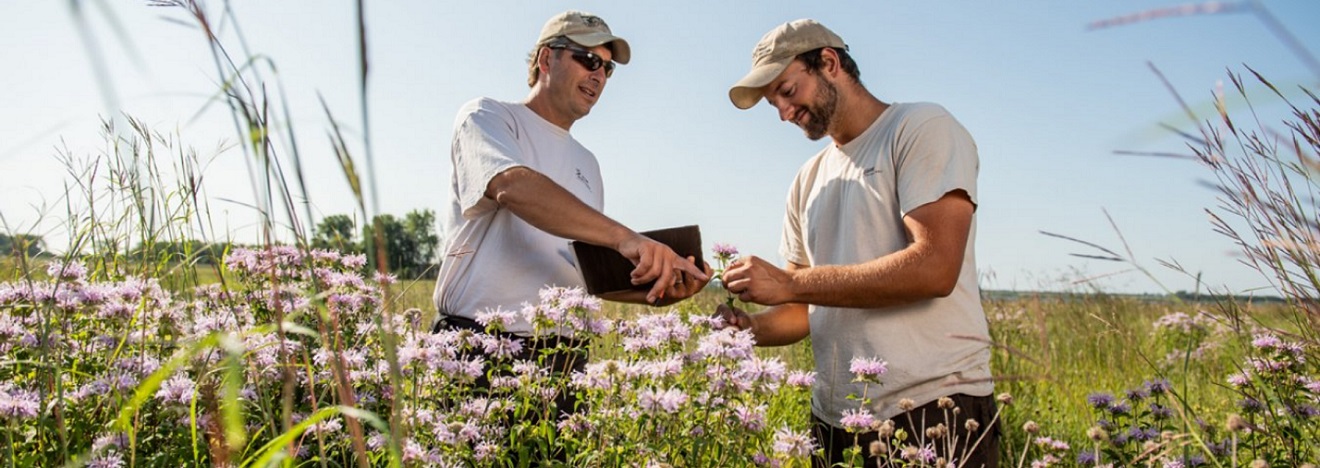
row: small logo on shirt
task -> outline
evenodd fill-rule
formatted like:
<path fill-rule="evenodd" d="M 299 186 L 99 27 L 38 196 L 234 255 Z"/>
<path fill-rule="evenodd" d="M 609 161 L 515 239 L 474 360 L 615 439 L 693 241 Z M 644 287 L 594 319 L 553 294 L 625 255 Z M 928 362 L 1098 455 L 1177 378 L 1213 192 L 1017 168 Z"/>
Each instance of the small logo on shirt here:
<path fill-rule="evenodd" d="M 872 167 L 864 170 L 863 175 L 864 176 L 868 176 L 880 173 L 880 170 L 876 167 Z"/>
<path fill-rule="evenodd" d="M 588 190 L 588 191 L 592 191 L 591 186 L 589 181 L 582 173 L 580 169 L 575 169 L 576 174 L 576 178 L 584 184 Z"/>

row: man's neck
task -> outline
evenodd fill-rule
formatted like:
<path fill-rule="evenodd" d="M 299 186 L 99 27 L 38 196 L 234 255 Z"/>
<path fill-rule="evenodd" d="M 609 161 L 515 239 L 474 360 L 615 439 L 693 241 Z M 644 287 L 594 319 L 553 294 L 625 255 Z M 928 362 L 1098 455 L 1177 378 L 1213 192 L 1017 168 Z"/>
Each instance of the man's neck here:
<path fill-rule="evenodd" d="M 858 86 L 856 90 L 841 96 L 840 102 L 842 105 L 837 112 L 835 121 L 829 133 L 836 146 L 845 145 L 855 139 L 868 129 L 883 113 L 890 106 L 875 97 L 867 90 Z"/>
<path fill-rule="evenodd" d="M 524 103 L 527 107 L 539 116 L 550 123 L 569 131 L 575 120 L 564 116 L 561 112 L 557 112 L 555 106 L 551 103 L 548 95 L 543 93 L 544 90 L 539 81 L 532 89 Z"/>

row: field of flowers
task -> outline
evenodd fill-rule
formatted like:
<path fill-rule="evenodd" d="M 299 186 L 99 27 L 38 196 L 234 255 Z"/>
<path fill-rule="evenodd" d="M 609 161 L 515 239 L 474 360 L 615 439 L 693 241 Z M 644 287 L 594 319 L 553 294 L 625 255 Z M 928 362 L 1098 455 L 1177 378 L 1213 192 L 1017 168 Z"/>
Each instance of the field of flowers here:
<path fill-rule="evenodd" d="M 0 406 L 8 466 L 259 466 L 290 461 L 337 466 L 516 466 L 547 458 L 568 466 L 806 466 L 813 448 L 807 429 L 811 361 L 808 345 L 756 350 L 746 334 L 718 328 L 706 313 L 725 298 L 713 289 L 674 309 L 610 305 L 572 289 L 546 289 L 540 304 L 483 315 L 492 332 L 518 313 L 547 330 L 562 326 L 594 342 L 584 374 L 549 375 L 529 361 L 486 361 L 468 351 L 512 356 L 523 344 L 499 336 L 468 332 L 429 333 L 424 284 L 361 275 L 365 257 L 276 246 L 266 250 L 234 250 L 226 259 L 221 281 L 186 290 L 167 290 L 156 280 L 91 269 L 78 261 L 52 261 L 0 285 Z M 1214 305 L 1090 295 L 1053 295 L 986 301 L 994 336 L 1005 442 L 1001 449 L 1013 466 L 1273 465 L 1315 460 L 1317 383 L 1311 345 L 1258 323 L 1234 331 L 1234 321 L 1249 316 L 1287 324 L 1290 308 L 1276 302 L 1250 306 L 1227 316 Z M 889 450 L 893 466 L 938 466 L 924 449 L 940 442 L 938 434 L 896 435 Z M 582 410 L 559 420 L 544 417 L 548 402 L 563 392 L 577 393 Z M 858 376 L 883 384 L 883 360 L 853 363 Z M 473 381 L 489 372 L 490 391 L 474 390 Z M 880 420 L 856 430 L 884 429 Z"/>

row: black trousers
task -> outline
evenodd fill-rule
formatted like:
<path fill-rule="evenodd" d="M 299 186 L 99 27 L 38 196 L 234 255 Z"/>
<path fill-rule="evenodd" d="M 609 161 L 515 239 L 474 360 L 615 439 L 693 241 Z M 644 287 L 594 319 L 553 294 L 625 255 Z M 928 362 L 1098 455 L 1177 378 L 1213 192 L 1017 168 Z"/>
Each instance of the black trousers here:
<path fill-rule="evenodd" d="M 813 468 L 833 467 L 838 462 L 850 467 L 859 459 L 864 467 L 888 466 L 902 466 L 903 445 L 917 446 L 919 441 L 929 444 L 937 456 L 965 468 L 997 468 L 999 460 L 999 434 L 998 421 L 992 426 L 996 413 L 994 396 L 981 397 L 957 394 L 949 396 L 960 412 L 955 416 L 951 410 L 940 409 L 936 400 L 893 418 L 895 429 L 903 429 L 909 435 L 901 445 L 893 443 L 892 437 L 884 442 L 888 445 L 885 455 L 898 460 L 872 456 L 871 445 L 879 439 L 878 432 L 850 433 L 843 429 L 834 427 L 813 415 L 813 434 L 819 447 L 824 448 L 824 458 L 813 458 Z M 926 427 L 934 427 L 942 423 L 948 428 L 948 434 L 937 440 L 925 436 Z M 848 459 L 844 450 L 854 446 L 860 446 L 860 458 Z M 968 431 L 965 424 L 968 419 L 976 420 L 979 426 L 975 432 Z M 949 437 L 957 437 L 957 442 L 953 447 L 951 459 Z M 967 449 L 974 444 L 975 449 Z"/>

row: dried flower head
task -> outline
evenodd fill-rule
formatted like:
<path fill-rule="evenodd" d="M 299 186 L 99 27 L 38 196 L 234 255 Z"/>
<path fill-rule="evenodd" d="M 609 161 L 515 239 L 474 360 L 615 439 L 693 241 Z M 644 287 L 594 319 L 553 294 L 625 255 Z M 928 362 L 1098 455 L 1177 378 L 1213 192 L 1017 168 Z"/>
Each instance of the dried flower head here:
<path fill-rule="evenodd" d="M 940 397 L 937 401 L 937 406 L 941 409 L 951 409 L 955 407 L 954 401 L 948 397 Z"/>
<path fill-rule="evenodd" d="M 889 450 L 888 445 L 880 440 L 874 440 L 868 446 L 868 452 L 871 457 L 879 458 L 887 454 Z"/>
<path fill-rule="evenodd" d="M 910 411 L 916 407 L 916 404 L 914 400 L 907 398 L 903 398 L 898 402 L 898 406 L 900 410 L 905 412 Z"/>
<path fill-rule="evenodd" d="M 1109 436 L 1108 432 L 1104 429 L 1098 426 L 1093 426 L 1086 431 L 1086 436 L 1091 440 L 1099 442 L 1103 442 L 1108 440 Z"/>
<path fill-rule="evenodd" d="M 968 418 L 964 424 L 964 428 L 969 432 L 973 433 L 979 430 L 980 424 L 977 420 Z"/>
<path fill-rule="evenodd" d="M 893 436 L 895 431 L 895 425 L 892 419 L 887 419 L 873 425 L 873 429 L 877 432 L 880 439 L 883 440 L 887 440 Z"/>
<path fill-rule="evenodd" d="M 1039 425 L 1033 421 L 1029 421 L 1023 424 L 1023 431 L 1029 434 L 1035 434 L 1039 432 Z"/>
<path fill-rule="evenodd" d="M 948 428 L 942 423 L 935 426 L 926 428 L 925 434 L 928 439 L 940 440 L 948 435 Z"/>
<path fill-rule="evenodd" d="M 1230 414 L 1227 419 L 1226 427 L 1229 432 L 1241 432 L 1250 428 L 1247 422 L 1244 418 L 1237 414 Z"/>

